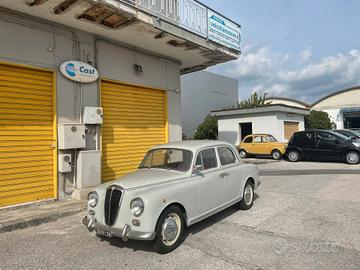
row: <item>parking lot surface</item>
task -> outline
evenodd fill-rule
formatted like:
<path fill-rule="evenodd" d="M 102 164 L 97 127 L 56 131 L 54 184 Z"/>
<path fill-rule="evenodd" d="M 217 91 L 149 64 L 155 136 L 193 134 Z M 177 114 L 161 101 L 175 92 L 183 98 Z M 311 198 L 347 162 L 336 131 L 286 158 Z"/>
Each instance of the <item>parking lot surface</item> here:
<path fill-rule="evenodd" d="M 353 174 L 282 175 L 262 176 L 262 186 L 257 192 L 257 197 L 253 208 L 248 211 L 240 211 L 234 206 L 204 221 L 189 228 L 187 237 L 179 248 L 170 254 L 162 255 L 152 252 L 152 243 L 131 241 L 126 243 L 116 239 L 103 240 L 88 232 L 81 222 L 84 213 L 64 218 L 59 221 L 12 232 L 0 234 L 0 269 L 353 269 L 360 270 L 360 177 L 355 168 L 344 164 L 316 165 L 308 163 L 299 163 L 293 168 L 314 169 L 346 169 L 355 170 Z M 261 170 L 275 170 L 283 167 L 289 169 L 287 161 L 259 165 Z"/>

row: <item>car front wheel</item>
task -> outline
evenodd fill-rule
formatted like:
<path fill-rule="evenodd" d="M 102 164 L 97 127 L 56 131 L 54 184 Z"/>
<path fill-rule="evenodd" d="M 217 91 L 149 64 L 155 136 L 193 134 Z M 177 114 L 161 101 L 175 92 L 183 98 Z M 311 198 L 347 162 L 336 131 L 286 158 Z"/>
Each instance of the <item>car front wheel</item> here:
<path fill-rule="evenodd" d="M 360 156 L 359 153 L 355 152 L 351 152 L 353 151 L 347 153 L 345 159 L 346 157 L 346 162 L 349 164 L 358 164 L 360 160 Z"/>
<path fill-rule="evenodd" d="M 254 188 L 253 184 L 249 181 L 247 181 L 246 185 L 245 183 L 245 188 L 244 188 L 242 200 L 239 202 L 239 206 L 241 210 L 248 210 L 251 208 L 252 208 L 254 200 Z"/>
<path fill-rule="evenodd" d="M 161 254 L 165 254 L 170 252 L 177 248 L 180 244 L 182 240 L 184 232 L 185 226 L 184 215 L 180 208 L 176 206 L 172 206 L 164 210 L 159 219 L 156 228 L 156 232 L 155 245 L 154 247 L 157 252 Z"/>
<path fill-rule="evenodd" d="M 276 160 L 280 160 L 282 155 L 280 151 L 278 150 L 273 150 L 271 154 L 273 159 Z"/>
<path fill-rule="evenodd" d="M 247 152 L 243 149 L 242 148 L 239 152 L 240 157 L 242 158 L 246 158 L 247 156 Z"/>
<path fill-rule="evenodd" d="M 288 157 L 289 161 L 294 162 L 296 162 L 300 160 L 300 153 L 298 151 L 294 150 L 290 150 L 288 153 Z"/>

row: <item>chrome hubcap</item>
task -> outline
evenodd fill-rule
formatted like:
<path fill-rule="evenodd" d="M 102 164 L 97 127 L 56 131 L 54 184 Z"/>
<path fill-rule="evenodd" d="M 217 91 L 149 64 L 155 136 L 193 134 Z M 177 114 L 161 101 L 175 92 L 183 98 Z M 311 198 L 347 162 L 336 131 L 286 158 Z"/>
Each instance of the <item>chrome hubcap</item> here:
<path fill-rule="evenodd" d="M 174 244 L 178 239 L 180 234 L 181 228 L 181 220 L 179 216 L 175 213 L 170 213 L 165 219 L 162 225 L 161 236 L 162 234 L 162 240 L 165 245 L 170 246 Z"/>
<path fill-rule="evenodd" d="M 280 156 L 279 152 L 275 152 L 274 151 L 273 156 L 275 159 L 279 159 L 280 157 Z"/>
<path fill-rule="evenodd" d="M 244 158 L 246 155 L 245 151 L 241 150 L 240 153 L 240 157 Z"/>
<path fill-rule="evenodd" d="M 244 193 L 244 200 L 246 204 L 246 205 L 250 205 L 252 203 L 253 197 L 253 188 L 249 185 L 248 184 L 245 188 Z"/>
<path fill-rule="evenodd" d="M 295 152 L 291 152 L 289 155 L 289 159 L 293 161 L 296 161 L 298 158 L 298 154 Z"/>
<path fill-rule="evenodd" d="M 350 153 L 347 155 L 347 159 L 349 163 L 357 163 L 359 160 L 359 156 L 355 153 Z"/>

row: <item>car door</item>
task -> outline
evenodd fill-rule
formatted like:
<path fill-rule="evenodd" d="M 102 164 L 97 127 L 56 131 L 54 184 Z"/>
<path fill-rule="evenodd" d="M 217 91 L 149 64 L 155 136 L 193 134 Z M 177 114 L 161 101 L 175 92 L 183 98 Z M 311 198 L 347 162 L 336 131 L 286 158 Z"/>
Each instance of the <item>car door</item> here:
<path fill-rule="evenodd" d="M 241 166 L 242 166 L 231 148 L 227 146 L 219 146 L 217 149 L 221 167 L 221 172 L 220 176 L 223 180 L 224 185 L 224 189 L 225 203 L 233 201 L 239 198 L 241 194 L 241 188 L 243 185 L 244 178 L 241 173 L 242 173 Z"/>
<path fill-rule="evenodd" d="M 252 148 L 252 152 L 250 153 L 257 154 L 267 154 L 267 143 L 264 137 L 262 136 L 255 136 L 253 137 Z"/>
<path fill-rule="evenodd" d="M 299 133 L 296 141 L 296 145 L 302 150 L 302 154 L 304 158 L 316 158 L 318 154 L 317 149 L 315 142 L 315 133 L 311 131 L 309 131 L 307 132 Z"/>
<path fill-rule="evenodd" d="M 246 151 L 248 153 L 252 153 L 252 147 L 253 137 L 251 136 L 249 136 L 245 138 L 241 144 L 240 147 Z"/>
<path fill-rule="evenodd" d="M 316 139 L 317 157 L 321 159 L 332 159 L 330 160 L 340 159 L 342 156 L 343 149 L 342 144 L 343 146 L 342 139 L 339 137 L 335 136 L 335 135 L 328 132 L 320 131 L 321 132 L 316 132 Z"/>
<path fill-rule="evenodd" d="M 223 204 L 225 200 L 224 193 L 224 180 L 221 176 L 221 171 L 219 171 L 219 167 L 217 158 L 215 148 L 208 148 L 200 151 L 197 155 L 195 164 L 198 168 L 194 173 L 193 177 L 196 184 L 197 192 L 197 208 L 200 215 L 208 212 L 214 209 Z M 200 170 L 198 166 L 202 167 Z"/>

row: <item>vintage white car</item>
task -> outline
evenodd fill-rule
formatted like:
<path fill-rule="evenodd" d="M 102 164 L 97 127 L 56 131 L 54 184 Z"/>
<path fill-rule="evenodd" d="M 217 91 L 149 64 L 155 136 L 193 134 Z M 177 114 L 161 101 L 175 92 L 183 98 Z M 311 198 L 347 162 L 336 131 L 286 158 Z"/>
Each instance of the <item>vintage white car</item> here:
<path fill-rule="evenodd" d="M 235 147 L 225 142 L 215 141 L 185 141 L 187 142 L 172 143 L 155 147 L 148 152 L 136 172 L 131 173 L 115 181 L 103 184 L 94 189 L 88 196 L 88 204 L 87 215 L 83 220 L 83 224 L 91 231 L 95 231 L 98 235 L 108 237 L 121 237 L 124 242 L 129 239 L 144 240 L 155 240 L 155 250 L 161 253 L 167 253 L 175 249 L 181 242 L 185 228 L 206 218 L 236 203 L 242 209 L 246 210 L 252 207 L 254 199 L 254 191 L 260 184 L 258 171 L 255 165 L 242 163 Z"/>

